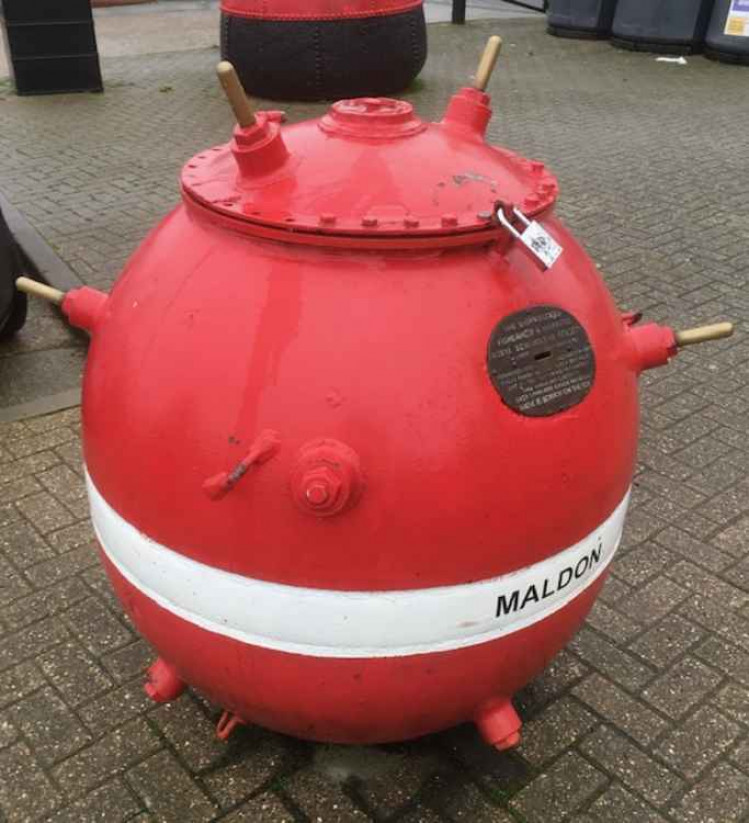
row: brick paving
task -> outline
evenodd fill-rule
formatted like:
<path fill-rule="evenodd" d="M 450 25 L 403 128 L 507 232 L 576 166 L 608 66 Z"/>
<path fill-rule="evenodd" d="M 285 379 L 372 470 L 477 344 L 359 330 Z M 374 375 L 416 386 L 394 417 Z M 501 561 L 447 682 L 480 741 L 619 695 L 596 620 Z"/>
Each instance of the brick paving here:
<path fill-rule="evenodd" d="M 584 629 L 546 671 L 516 698 L 526 733 L 519 751 L 500 755 L 487 749 L 468 725 L 407 744 L 365 748 L 312 745 L 254 728 L 240 729 L 226 745 L 213 737 L 218 709 L 190 691 L 169 707 L 149 704 L 139 686 L 151 653 L 120 612 L 93 551 L 83 495 L 77 409 L 0 426 L 0 821 L 270 821 L 351 821 L 541 823 L 560 821 L 707 823 L 749 820 L 749 344 L 741 329 L 731 340 L 685 352 L 669 367 L 644 376 L 642 442 L 632 510 L 613 572 Z M 612 51 L 606 43 L 574 43 L 547 38 L 540 20 L 503 23 L 507 56 L 497 78 L 493 139 L 550 162 L 563 184 L 559 211 L 590 249 L 620 304 L 677 326 L 749 316 L 749 194 L 746 187 L 748 108 L 742 103 L 747 71 L 691 58 L 687 67 L 656 63 L 652 57 Z M 136 243 L 175 200 L 177 168 L 190 152 L 226 138 L 231 120 L 211 78 L 214 51 L 105 61 L 106 95 L 0 101 L 0 186 L 85 281 L 107 287 Z M 435 117 L 491 27 L 481 22 L 461 30 L 432 26 L 430 64 L 413 96 L 424 114 Z M 293 106 L 292 117 L 308 116 L 321 108 Z"/>

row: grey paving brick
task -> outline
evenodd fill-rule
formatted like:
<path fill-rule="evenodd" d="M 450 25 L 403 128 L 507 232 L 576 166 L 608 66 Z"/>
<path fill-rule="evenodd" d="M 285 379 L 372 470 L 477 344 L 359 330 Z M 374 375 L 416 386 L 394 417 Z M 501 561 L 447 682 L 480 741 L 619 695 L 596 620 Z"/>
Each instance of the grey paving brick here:
<path fill-rule="evenodd" d="M 749 552 L 749 516 L 745 516 L 721 531 L 712 538 L 711 542 L 719 548 L 735 557 L 740 558 L 746 556 Z"/>
<path fill-rule="evenodd" d="M 6 504 L 13 503 L 23 498 L 43 491 L 43 487 L 39 484 L 35 478 L 27 476 L 11 482 L 0 485 L 0 502 Z"/>
<path fill-rule="evenodd" d="M 621 612 L 614 609 L 599 600 L 594 605 L 587 619 L 587 623 L 616 643 L 625 645 L 633 636 L 641 631 L 641 627 Z"/>
<path fill-rule="evenodd" d="M 144 640 L 139 639 L 109 654 L 103 655 L 101 659 L 109 674 L 118 682 L 129 680 L 135 676 L 144 673 L 146 669 L 154 660 L 156 656 Z"/>
<path fill-rule="evenodd" d="M 120 648 L 133 641 L 133 635 L 96 597 L 90 597 L 66 611 L 62 617 L 72 633 L 76 635 L 84 646 L 94 655 L 102 655 Z"/>
<path fill-rule="evenodd" d="M 528 685 L 518 697 L 526 711 L 530 713 L 568 691 L 570 687 L 588 673 L 589 667 L 581 660 L 565 648 L 552 660 L 547 668 Z"/>
<path fill-rule="evenodd" d="M 223 823 L 294 823 L 294 818 L 291 812 L 286 808 L 278 797 L 270 792 L 266 792 L 248 801 L 228 815 L 222 819 Z"/>
<path fill-rule="evenodd" d="M 78 714 L 88 729 L 97 737 L 105 734 L 113 729 L 138 716 L 144 714 L 156 705 L 149 699 L 144 690 L 142 677 L 124 684 L 92 700 L 93 694 L 82 694 L 83 705 L 78 706 Z"/>
<path fill-rule="evenodd" d="M 314 770 L 336 782 L 346 785 L 357 799 L 359 806 L 378 818 L 395 816 L 418 796 L 426 784 L 433 782 L 434 778 L 450 772 L 444 759 L 439 757 L 436 751 L 421 752 L 418 748 L 410 748 L 405 751 L 392 751 L 372 746 L 328 746 L 322 745 L 315 748 L 312 762 Z"/>
<path fill-rule="evenodd" d="M 694 651 L 694 655 L 725 674 L 730 676 L 745 686 L 749 687 L 749 654 L 733 645 L 717 637 L 710 637 Z"/>
<path fill-rule="evenodd" d="M 30 660 L 0 673 L 0 708 L 3 708 L 19 700 L 44 685 L 45 681 L 38 667 Z"/>
<path fill-rule="evenodd" d="M 621 690 L 612 682 L 594 672 L 587 678 L 575 687 L 572 693 L 605 719 L 644 746 L 652 742 L 666 727 L 667 723 L 653 711 Z"/>
<path fill-rule="evenodd" d="M 42 562 L 26 569 L 25 574 L 35 588 L 41 588 L 50 586 L 65 578 L 76 574 L 98 562 L 97 556 L 92 545 L 87 545 L 69 551 L 57 558 Z"/>
<path fill-rule="evenodd" d="M 745 725 L 749 725 L 749 690 L 733 682 L 729 682 L 723 687 L 719 691 L 713 698 L 713 704 L 720 710 L 722 714 Z"/>
<path fill-rule="evenodd" d="M 678 563 L 667 572 L 670 577 L 684 587 L 704 597 L 710 597 L 728 609 L 739 609 L 749 601 L 749 593 L 743 591 L 710 574 L 693 564 L 683 561 Z"/>
<path fill-rule="evenodd" d="M 610 574 L 606 580 L 605 584 L 599 596 L 600 601 L 612 606 L 616 605 L 632 592 L 632 588 L 622 580 Z"/>
<path fill-rule="evenodd" d="M 156 754 L 129 771 L 127 775 L 128 782 L 140 797 L 156 819 L 165 823 L 200 823 L 214 819 L 216 808 L 178 762 L 171 753 L 164 751 Z"/>
<path fill-rule="evenodd" d="M 469 782 L 456 780 L 445 792 L 441 793 L 438 800 L 427 801 L 439 812 L 443 819 L 460 823 L 514 823 L 515 818 L 497 802 L 489 799 L 479 791 L 475 785 Z"/>
<path fill-rule="evenodd" d="M 101 782 L 142 761 L 149 755 L 162 748 L 162 743 L 141 717 L 127 723 L 103 737 L 93 744 L 77 753 L 56 767 L 52 773 L 60 786 L 72 797 L 77 797 L 88 792 Z"/>
<path fill-rule="evenodd" d="M 68 639 L 69 635 L 66 628 L 52 618 L 47 618 L 16 632 L 8 635 L 0 641 L 0 671 L 35 657 L 58 644 Z"/>
<path fill-rule="evenodd" d="M 69 505 L 86 500 L 86 491 L 84 481 L 80 474 L 74 471 L 67 464 L 59 464 L 35 476 L 42 486 L 58 500 L 64 504 Z"/>
<path fill-rule="evenodd" d="M 205 770 L 226 756 L 226 744 L 218 739 L 215 732 L 215 724 L 200 709 L 188 691 L 178 699 L 159 706 L 151 712 L 151 718 L 169 741 L 181 760 L 194 772 Z"/>
<path fill-rule="evenodd" d="M 81 418 L 81 414 L 79 406 L 50 414 L 40 416 L 23 420 L 24 430 L 32 434 L 39 434 L 55 430 L 79 423 Z"/>
<path fill-rule="evenodd" d="M 49 823 L 122 823 L 132 820 L 141 808 L 140 804 L 133 794 L 123 783 L 120 779 L 115 779 L 96 789 L 84 797 L 57 812 L 49 819 Z"/>
<path fill-rule="evenodd" d="M 668 525 L 668 521 L 664 518 L 659 517 L 652 513 L 641 508 L 631 511 L 626 522 L 624 534 L 624 540 L 626 544 L 634 546 L 651 538 Z"/>
<path fill-rule="evenodd" d="M 45 534 L 51 531 L 65 527 L 75 522 L 75 516 L 53 496 L 47 492 L 40 492 L 20 500 L 16 503 L 17 507 L 39 532 Z"/>
<path fill-rule="evenodd" d="M 699 491 L 714 493 L 734 485 L 745 477 L 746 473 L 732 463 L 730 459 L 722 458 L 701 469 L 684 481 L 686 485 Z M 720 440 L 722 430 L 718 430 L 712 434 Z"/>
<path fill-rule="evenodd" d="M 534 766 L 539 766 L 553 759 L 597 725 L 598 719 L 576 699 L 564 696 L 550 705 L 539 715 L 524 725 L 522 732 L 522 742 L 518 752 Z M 598 675 L 591 675 L 575 688 L 575 693 L 588 682 Z"/>
<path fill-rule="evenodd" d="M 75 435 L 68 427 L 58 427 L 51 431 L 38 434 L 26 434 L 22 437 L 8 440 L 5 445 L 9 452 L 16 458 L 29 456 L 56 447 L 74 439 Z"/>
<path fill-rule="evenodd" d="M 4 504 L 0 504 L 0 528 L 4 528 L 13 523 L 16 523 L 23 520 L 23 516 L 16 505 L 17 504 L 6 503 Z"/>
<path fill-rule="evenodd" d="M 681 823 L 733 823 L 742 819 L 749 808 L 749 777 L 727 763 L 719 763 L 693 788 L 685 796 L 672 812 L 673 818 Z"/>
<path fill-rule="evenodd" d="M 671 611 L 688 596 L 688 591 L 663 575 L 659 575 L 637 590 L 626 602 L 627 613 L 634 619 L 643 624 L 649 625 L 659 620 Z"/>
<path fill-rule="evenodd" d="M 716 532 L 716 524 L 712 521 L 699 514 L 697 510 L 687 512 L 680 520 L 679 518 L 678 525 L 681 530 L 702 541 L 708 542 L 710 537 Z"/>
<path fill-rule="evenodd" d="M 587 820 L 591 823 L 642 823 L 665 823 L 666 818 L 637 798 L 619 784 L 614 783 L 592 804 L 587 813 Z"/>
<path fill-rule="evenodd" d="M 53 588 L 32 593 L 16 600 L 3 609 L 3 618 L 10 629 L 17 629 L 29 625 L 41 619 L 55 615 L 71 607 L 72 605 L 90 595 L 88 588 L 77 578 L 69 578 Z"/>
<path fill-rule="evenodd" d="M 630 644 L 629 649 L 645 659 L 652 665 L 660 669 L 667 667 L 675 660 L 693 647 L 705 637 L 705 631 L 677 614 L 673 614 L 666 617 Z"/>
<path fill-rule="evenodd" d="M 291 797 L 298 807 L 304 809 L 307 815 L 313 819 L 318 818 L 331 823 L 344 823 L 348 821 L 364 821 L 366 817 L 363 811 L 353 804 L 351 800 L 342 790 L 341 786 L 328 780 L 322 779 L 314 772 L 304 768 L 282 783 L 284 793 Z"/>
<path fill-rule="evenodd" d="M 0 555 L 0 605 L 5 605 L 21 598 L 25 595 L 30 592 L 30 588 L 21 575 L 12 564 Z"/>
<path fill-rule="evenodd" d="M 39 760 L 45 765 L 52 765 L 80 749 L 89 742 L 90 736 L 72 712 L 51 688 L 44 688 L 24 698 L 6 710 L 7 717 L 17 730 L 21 732 Z"/>
<path fill-rule="evenodd" d="M 685 657 L 659 677 L 643 691 L 643 697 L 654 706 L 672 718 L 680 718 L 720 684 L 722 677 L 719 672 L 692 657 Z"/>
<path fill-rule="evenodd" d="M 528 823 L 555 823 L 564 819 L 578 809 L 607 783 L 607 777 L 574 752 L 567 752 L 552 767 L 537 777 L 511 801 L 511 807 L 522 815 Z"/>
<path fill-rule="evenodd" d="M 739 611 L 726 610 L 721 603 L 711 598 L 705 598 L 695 595 L 681 606 L 679 611 L 693 621 L 708 629 L 715 634 L 739 645 L 744 649 L 749 649 L 749 619 L 745 615 L 746 607 Z"/>
<path fill-rule="evenodd" d="M 745 740 L 736 746 L 729 754 L 729 759 L 742 770 L 745 774 L 749 774 L 749 740 Z"/>
<path fill-rule="evenodd" d="M 204 784 L 211 795 L 222 808 L 229 808 L 246 799 L 283 771 L 287 758 L 287 742 L 283 737 L 256 727 L 249 727 L 235 733 L 232 744 L 237 747 L 227 754 L 227 763 L 214 769 L 204 776 Z"/>
<path fill-rule="evenodd" d="M 728 749 L 741 733 L 740 727 L 712 707 L 702 707 L 663 739 L 656 751 L 671 767 L 691 780 L 698 776 L 707 766 L 719 758 L 724 751 Z"/>
<path fill-rule="evenodd" d="M 61 459 L 71 468 L 75 471 L 80 472 L 83 462 L 83 457 L 80 440 L 76 438 L 55 447 L 55 454 Z"/>
<path fill-rule="evenodd" d="M 100 665 L 92 656 L 84 651 L 76 641 L 68 641 L 39 656 L 37 662 L 47 679 L 57 688 L 69 705 L 74 707 L 83 702 L 88 701 L 112 687 L 112 682 Z"/>
<path fill-rule="evenodd" d="M 57 554 L 64 554 L 74 549 L 84 548 L 90 551 L 93 555 L 97 554 L 94 548 L 94 534 L 90 521 L 85 521 L 79 522 L 46 535 L 46 540 L 53 548 Z"/>
<path fill-rule="evenodd" d="M 8 711 L 0 711 L 0 749 L 6 748 L 16 741 L 18 738 L 18 731 L 9 718 Z"/>
<path fill-rule="evenodd" d="M 62 803 L 59 793 L 46 776 L 26 743 L 19 743 L 0 752 L 0 809 L 8 823 L 24 823 L 50 813 Z"/>
<path fill-rule="evenodd" d="M 696 510 L 700 515 L 720 525 L 726 525 L 739 516 L 745 513 L 746 507 L 746 490 L 739 488 L 728 488 L 719 493 Z"/>
<path fill-rule="evenodd" d="M 721 577 L 731 585 L 741 589 L 749 593 L 749 556 L 729 567 L 722 570 Z"/>
<path fill-rule="evenodd" d="M 473 779 L 487 792 L 514 790 L 528 782 L 534 772 L 527 761 L 513 752 L 498 753 L 494 748 L 487 746 L 474 724 L 465 723 L 441 733 L 435 738 L 455 760 L 461 764 L 471 775 Z M 522 697 L 518 695 L 515 702 L 519 707 Z M 438 779 L 443 781 L 444 775 L 437 775 Z M 521 706 L 520 711 L 521 715 L 526 715 Z"/>
<path fill-rule="evenodd" d="M 620 733 L 608 727 L 602 727 L 590 735 L 581 745 L 581 749 L 591 760 L 616 777 L 627 787 L 658 807 L 662 807 L 685 786 L 684 781 L 671 771 L 660 764 Z"/>
<path fill-rule="evenodd" d="M 675 555 L 680 555 L 692 562 L 714 572 L 719 572 L 732 564 L 736 560 L 731 555 L 710 544 L 706 544 L 702 541 L 694 538 L 682 530 L 675 527 L 669 527 L 657 535 L 656 542 L 669 550 Z"/>
<path fill-rule="evenodd" d="M 569 646 L 589 664 L 625 688 L 634 691 L 638 690 L 654 676 L 653 670 L 626 652 L 618 648 L 589 629 L 584 628 Z"/>
<path fill-rule="evenodd" d="M 653 541 L 646 541 L 629 551 L 624 555 L 615 557 L 613 568 L 613 574 L 631 586 L 638 586 L 661 572 L 675 560 L 673 554 L 667 549 Z"/>

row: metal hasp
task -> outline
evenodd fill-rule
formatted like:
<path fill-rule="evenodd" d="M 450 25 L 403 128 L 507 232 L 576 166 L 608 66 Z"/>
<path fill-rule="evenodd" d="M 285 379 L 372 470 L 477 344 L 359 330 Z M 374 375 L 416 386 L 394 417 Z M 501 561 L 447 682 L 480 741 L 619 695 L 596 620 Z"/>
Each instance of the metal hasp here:
<path fill-rule="evenodd" d="M 686 345 L 727 337 L 730 324 L 680 332 L 618 311 L 594 263 L 554 213 L 559 183 L 543 163 L 488 144 L 485 136 L 492 111 L 487 86 L 501 43 L 492 38 L 474 78 L 452 96 L 439 123 L 424 120 L 407 101 L 374 96 L 338 101 L 321 118 L 285 125 L 282 112 L 253 110 L 230 65 L 218 70 L 237 122 L 229 141 L 187 160 L 181 175 L 181 200 L 144 242 L 109 296 L 86 288 L 62 294 L 23 280 L 18 287 L 50 299 L 91 335 L 83 392 L 83 445 L 91 516 L 107 575 L 131 621 L 160 657 L 148 673 L 147 691 L 154 700 L 171 700 L 188 683 L 225 711 L 216 731 L 223 740 L 242 722 L 310 739 L 359 744 L 404 740 L 472 721 L 488 745 L 504 752 L 521 741 L 521 721 L 512 699 L 568 643 L 595 603 L 620 542 L 636 464 L 639 408 L 638 375 L 666 363 Z"/>

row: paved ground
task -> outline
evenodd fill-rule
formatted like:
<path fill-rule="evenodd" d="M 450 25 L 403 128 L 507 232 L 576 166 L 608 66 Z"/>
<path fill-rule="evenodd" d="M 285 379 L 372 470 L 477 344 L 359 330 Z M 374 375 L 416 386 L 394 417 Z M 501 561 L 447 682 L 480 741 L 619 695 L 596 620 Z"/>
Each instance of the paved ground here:
<path fill-rule="evenodd" d="M 81 484 L 77 411 L 0 426 L 0 820 L 111 821 L 336 821 L 590 823 L 724 823 L 749 820 L 749 346 L 741 327 L 733 340 L 685 352 L 674 364 L 643 379 L 643 437 L 634 503 L 625 539 L 600 602 L 576 640 L 517 700 L 527 726 L 521 751 L 501 756 L 483 747 L 468 726 L 406 745 L 361 749 L 313 746 L 256 729 L 241 730 L 226 747 L 211 735 L 218 709 L 190 693 L 169 707 L 151 707 L 140 691 L 141 673 L 150 656 L 111 597 L 93 551 Z M 551 163 L 563 184 L 560 213 L 587 244 L 621 305 L 681 326 L 728 317 L 741 322 L 749 318 L 749 194 L 746 187 L 747 71 L 691 58 L 687 67 L 656 63 L 652 57 L 614 51 L 606 43 L 575 43 L 548 38 L 537 19 L 503 23 L 507 55 L 494 84 L 496 109 L 491 138 Z M 216 53 L 209 51 L 104 60 L 107 94 L 22 101 L 6 93 L 0 105 L 0 188 L 27 215 L 83 279 L 104 288 L 155 219 L 174 202 L 179 164 L 192 151 L 226 138 L 231 120 L 210 76 Z M 413 97 L 424 115 L 438 116 L 449 90 L 472 70 L 473 56 L 493 26 L 479 22 L 462 29 L 432 26 L 430 62 Z M 320 109 L 291 107 L 294 119 Z M 19 339 L 33 341 L 40 330 L 29 327 Z"/>

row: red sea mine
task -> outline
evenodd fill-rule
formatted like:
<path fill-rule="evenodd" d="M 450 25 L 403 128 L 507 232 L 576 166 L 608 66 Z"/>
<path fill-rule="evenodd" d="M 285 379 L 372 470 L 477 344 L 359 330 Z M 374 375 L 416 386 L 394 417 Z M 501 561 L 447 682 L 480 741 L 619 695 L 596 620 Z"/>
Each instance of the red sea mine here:
<path fill-rule="evenodd" d="M 382 98 L 343 99 L 319 119 L 284 126 L 281 112 L 253 112 L 229 65 L 219 71 L 239 122 L 230 143 L 199 153 L 182 170 L 182 201 L 135 252 L 109 296 L 84 287 L 59 297 L 70 321 L 92 333 L 83 393 L 84 454 L 93 525 L 111 583 L 133 623 L 158 653 L 145 687 L 154 700 L 169 700 L 190 684 L 226 710 L 218 731 L 224 737 L 240 721 L 306 738 L 350 744 L 408 739 L 472 719 L 488 743 L 502 750 L 518 743 L 521 724 L 511 697 L 546 666 L 578 629 L 596 600 L 620 540 L 632 482 L 638 438 L 638 374 L 667 363 L 680 346 L 731 334 L 730 323 L 679 333 L 619 312 L 590 258 L 554 214 L 558 182 L 545 166 L 485 142 L 491 111 L 486 86 L 500 43 L 492 38 L 473 85 L 454 94 L 440 123 L 424 122 L 407 102 Z"/>

